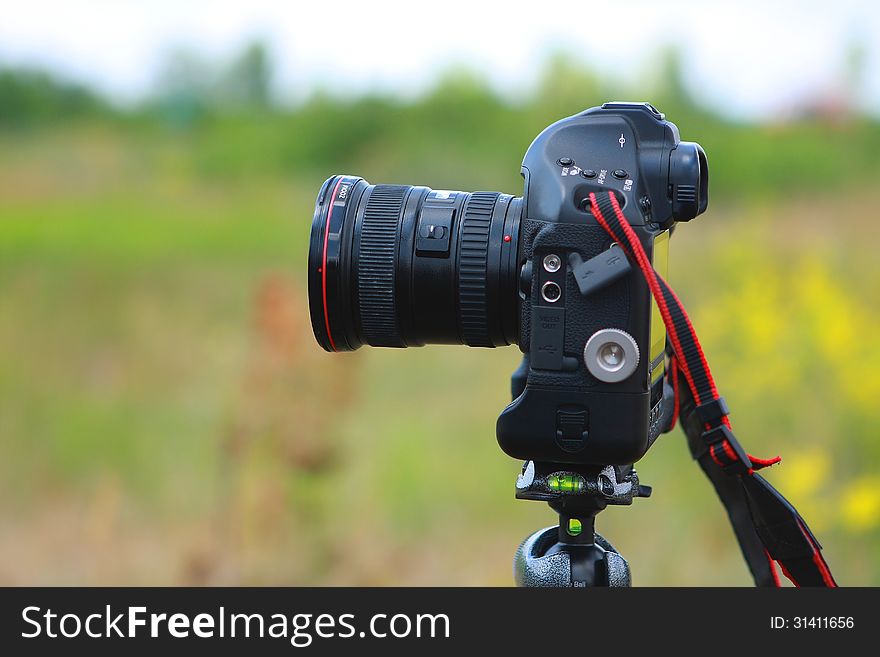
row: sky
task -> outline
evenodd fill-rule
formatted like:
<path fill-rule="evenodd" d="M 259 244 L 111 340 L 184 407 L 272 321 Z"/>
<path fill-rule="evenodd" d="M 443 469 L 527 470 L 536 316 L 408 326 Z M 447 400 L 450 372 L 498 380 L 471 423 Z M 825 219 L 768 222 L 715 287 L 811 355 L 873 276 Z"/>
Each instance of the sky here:
<path fill-rule="evenodd" d="M 688 86 L 704 104 L 739 118 L 769 118 L 812 96 L 830 93 L 837 87 L 850 44 L 857 42 L 867 49 L 866 73 L 859 104 L 875 115 L 880 112 L 880 2 L 868 0 L 801 1 L 713 0 L 581 0 L 564 2 L 452 0 L 425 2 L 395 0 L 307 2 L 296 0 L 0 0 L 0 65 L 47 67 L 68 79 L 87 82 L 121 102 L 134 102 L 148 93 L 169 53 L 184 45 L 221 64 L 253 39 L 265 40 L 273 54 L 276 93 L 291 102 L 305 96 L 318 85 L 346 95 L 377 88 L 412 96 L 430 87 L 444 68 L 461 64 L 482 72 L 495 88 L 511 98 L 530 89 L 547 54 L 562 51 L 605 76 L 635 83 L 650 71 L 652 55 L 672 43 L 684 53 Z"/>

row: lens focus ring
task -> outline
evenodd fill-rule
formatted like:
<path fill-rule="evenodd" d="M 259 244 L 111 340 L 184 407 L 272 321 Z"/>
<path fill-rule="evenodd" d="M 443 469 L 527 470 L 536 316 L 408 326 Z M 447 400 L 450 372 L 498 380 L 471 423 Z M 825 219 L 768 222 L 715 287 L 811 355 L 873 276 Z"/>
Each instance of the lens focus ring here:
<path fill-rule="evenodd" d="M 360 239 L 360 251 L 357 268 L 361 326 L 366 343 L 376 346 L 405 346 L 400 334 L 395 307 L 395 271 L 396 249 L 400 224 L 399 217 L 409 187 L 396 185 L 376 185 L 366 202 Z"/>
<path fill-rule="evenodd" d="M 463 342 L 470 346 L 493 347 L 488 326 L 487 285 L 487 272 L 489 237 L 492 213 L 499 194 L 494 192 L 474 192 L 468 201 L 463 214 L 461 234 L 459 281 L 459 306 L 461 331 Z"/>

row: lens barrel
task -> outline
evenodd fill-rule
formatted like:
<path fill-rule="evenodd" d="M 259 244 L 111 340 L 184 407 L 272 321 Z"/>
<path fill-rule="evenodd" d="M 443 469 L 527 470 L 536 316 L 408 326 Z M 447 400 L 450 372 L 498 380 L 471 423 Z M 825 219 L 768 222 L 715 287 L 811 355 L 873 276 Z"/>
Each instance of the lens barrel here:
<path fill-rule="evenodd" d="M 338 175 L 326 180 L 318 195 L 311 229 L 308 278 L 311 321 L 316 340 L 328 351 L 349 351 L 362 345 L 404 347 L 431 344 L 461 344 L 490 347 L 516 343 L 518 330 L 517 251 L 523 199 L 496 192 L 443 191 L 409 185 L 372 185 L 356 176 Z"/>

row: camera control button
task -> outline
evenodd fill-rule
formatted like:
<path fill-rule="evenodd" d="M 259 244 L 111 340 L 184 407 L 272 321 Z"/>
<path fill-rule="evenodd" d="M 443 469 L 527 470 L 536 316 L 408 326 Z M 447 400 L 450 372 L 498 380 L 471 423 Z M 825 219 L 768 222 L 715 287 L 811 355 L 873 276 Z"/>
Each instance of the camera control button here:
<path fill-rule="evenodd" d="M 620 179 L 624 179 L 628 178 L 629 175 L 627 171 L 622 169 L 617 169 L 612 172 L 612 174 L 615 178 Z"/>
<path fill-rule="evenodd" d="M 420 229 L 420 237 L 432 239 L 441 239 L 445 237 L 447 232 L 447 227 L 440 225 L 428 224 L 422 226 Z"/>
<path fill-rule="evenodd" d="M 607 383 L 617 383 L 625 380 L 634 373 L 638 365 L 640 357 L 638 345 L 633 337 L 624 331 L 614 328 L 600 329 L 590 337 L 584 348 L 584 362 L 590 374 L 600 381 Z"/>
<path fill-rule="evenodd" d="M 561 157 L 557 160 L 557 164 L 564 167 L 571 166 L 574 162 L 572 158 L 564 156 L 565 157 Z"/>
<path fill-rule="evenodd" d="M 590 169 L 586 169 L 581 172 L 581 174 L 584 178 L 591 179 L 596 178 L 598 174 L 595 170 Z"/>
<path fill-rule="evenodd" d="M 426 205 L 423 209 L 419 220 L 416 241 L 416 252 L 417 256 L 448 257 L 450 246 L 450 234 L 455 212 L 454 208 L 430 206 Z"/>

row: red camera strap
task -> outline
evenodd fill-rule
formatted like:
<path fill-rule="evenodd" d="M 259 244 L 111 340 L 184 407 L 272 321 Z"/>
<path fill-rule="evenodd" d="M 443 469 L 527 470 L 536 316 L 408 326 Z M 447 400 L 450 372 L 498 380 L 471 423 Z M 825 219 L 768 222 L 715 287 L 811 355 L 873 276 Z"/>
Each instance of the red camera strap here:
<path fill-rule="evenodd" d="M 672 425 L 679 418 L 687 436 L 691 453 L 712 483 L 727 511 L 744 556 L 757 586 L 780 586 L 774 563 L 779 564 L 784 574 L 797 586 L 835 587 L 836 583 L 821 553 L 821 546 L 793 506 L 756 471 L 779 462 L 781 458 L 761 459 L 747 454 L 732 432 L 726 404 L 719 395 L 701 346 L 685 309 L 673 291 L 654 269 L 640 241 L 625 217 L 613 192 L 590 195 L 591 212 L 599 224 L 624 250 L 641 271 L 661 312 L 672 351 L 668 375 L 675 392 L 675 408 Z"/>

